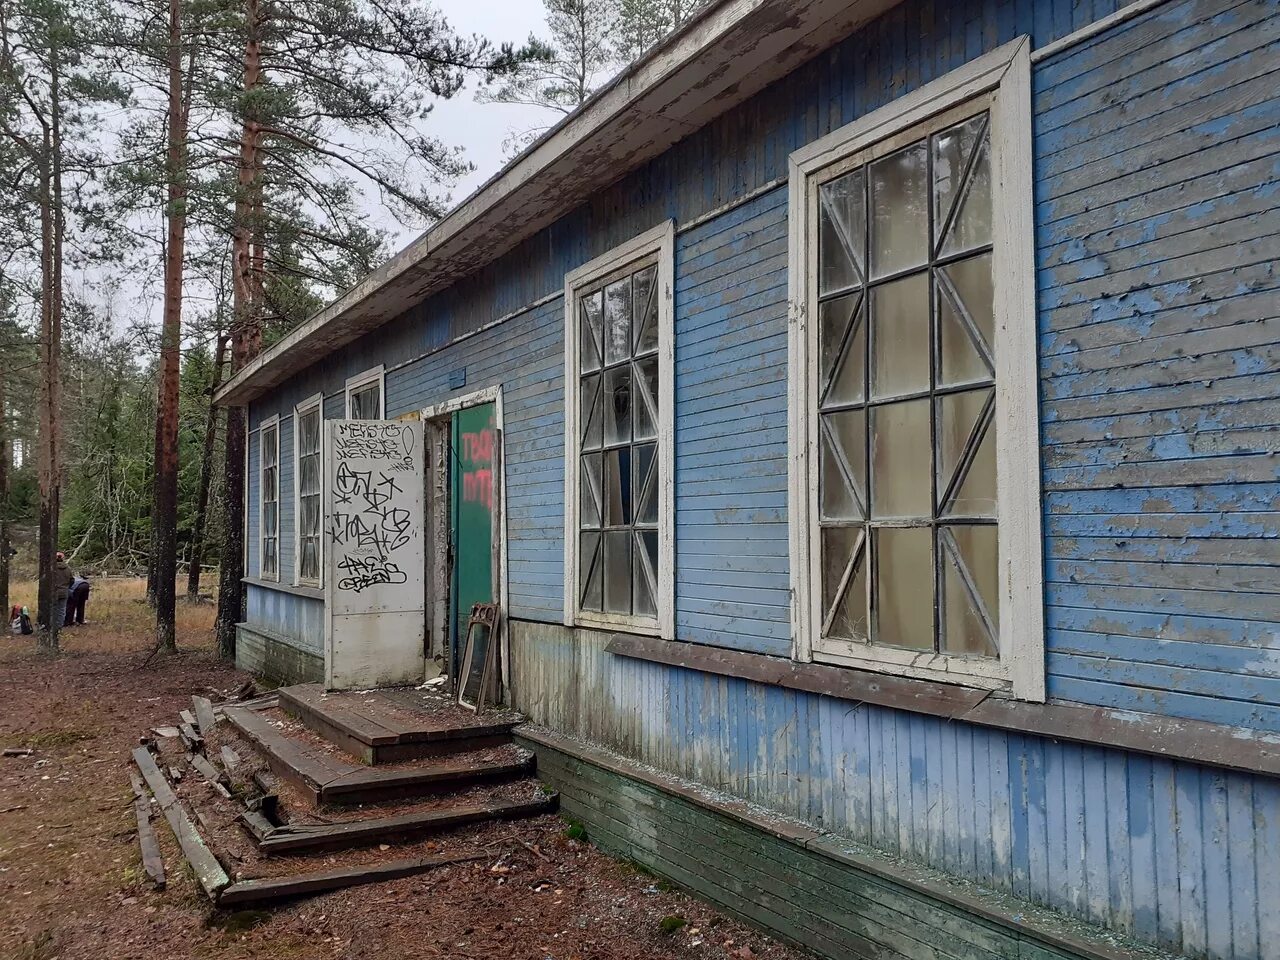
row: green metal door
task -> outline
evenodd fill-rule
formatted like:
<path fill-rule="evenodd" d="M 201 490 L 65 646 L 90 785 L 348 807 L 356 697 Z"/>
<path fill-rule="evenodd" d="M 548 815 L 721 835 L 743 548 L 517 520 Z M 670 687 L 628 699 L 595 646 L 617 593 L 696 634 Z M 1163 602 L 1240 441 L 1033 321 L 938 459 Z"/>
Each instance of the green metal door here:
<path fill-rule="evenodd" d="M 450 594 L 450 675 L 456 677 L 468 617 L 473 603 L 494 601 L 493 551 L 494 509 L 497 497 L 495 470 L 495 451 L 498 440 L 494 403 L 485 403 L 454 412 L 450 425 L 450 554 L 452 558 Z"/>

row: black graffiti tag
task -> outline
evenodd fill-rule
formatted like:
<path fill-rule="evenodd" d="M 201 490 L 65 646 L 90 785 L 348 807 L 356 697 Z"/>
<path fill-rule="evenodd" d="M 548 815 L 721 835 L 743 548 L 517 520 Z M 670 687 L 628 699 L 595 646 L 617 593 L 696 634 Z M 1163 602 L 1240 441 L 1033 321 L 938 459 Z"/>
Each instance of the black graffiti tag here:
<path fill-rule="evenodd" d="M 355 557 L 347 555 L 339 562 L 338 567 L 349 575 L 339 581 L 338 588 L 359 593 L 371 586 L 382 584 L 402 584 L 407 582 L 407 575 L 393 562 L 380 557 Z"/>

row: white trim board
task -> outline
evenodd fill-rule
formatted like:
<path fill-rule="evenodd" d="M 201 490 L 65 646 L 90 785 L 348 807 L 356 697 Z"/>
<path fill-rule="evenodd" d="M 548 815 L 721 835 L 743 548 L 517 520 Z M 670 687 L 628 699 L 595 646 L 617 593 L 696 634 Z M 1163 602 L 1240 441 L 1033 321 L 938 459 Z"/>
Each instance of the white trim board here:
<path fill-rule="evenodd" d="M 565 568 L 564 625 L 656 635 L 672 641 L 675 636 L 674 593 L 675 542 L 674 534 L 674 222 L 668 220 L 565 275 L 565 511 L 564 544 Z M 659 349 L 657 446 L 659 491 L 658 506 L 659 569 L 657 573 L 656 620 L 578 610 L 579 464 L 580 431 L 577 390 L 579 357 L 577 312 L 580 292 L 630 265 L 656 257 Z"/>
<path fill-rule="evenodd" d="M 788 233 L 789 260 L 788 373 L 788 504 L 794 657 L 812 661 L 822 622 L 819 557 L 816 317 L 810 315 L 817 298 L 815 256 L 817 184 L 841 162 L 868 155 L 891 138 L 910 139 L 925 122 L 970 103 L 989 109 L 992 148 L 993 270 L 997 348 L 995 394 L 1000 600 L 999 659 L 959 657 L 856 644 L 837 656 L 826 644 L 824 659 L 888 673 L 1011 691 L 1021 700 L 1045 700 L 1038 407 L 1037 402 L 1031 141 L 1030 40 L 1023 36 L 792 153 Z"/>

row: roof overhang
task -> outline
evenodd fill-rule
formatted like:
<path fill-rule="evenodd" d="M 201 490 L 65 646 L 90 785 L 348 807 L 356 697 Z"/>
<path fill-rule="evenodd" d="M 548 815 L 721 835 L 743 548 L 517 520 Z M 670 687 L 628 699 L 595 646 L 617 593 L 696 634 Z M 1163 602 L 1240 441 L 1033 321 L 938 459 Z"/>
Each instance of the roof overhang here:
<path fill-rule="evenodd" d="M 219 389 L 214 400 L 221 405 L 242 405 L 278 385 L 302 369 L 396 317 L 415 304 L 491 262 L 598 192 L 831 46 L 894 5 L 899 0 L 722 0 L 711 4 L 685 26 L 594 95 L 432 227 L 356 285 L 255 358 Z"/>

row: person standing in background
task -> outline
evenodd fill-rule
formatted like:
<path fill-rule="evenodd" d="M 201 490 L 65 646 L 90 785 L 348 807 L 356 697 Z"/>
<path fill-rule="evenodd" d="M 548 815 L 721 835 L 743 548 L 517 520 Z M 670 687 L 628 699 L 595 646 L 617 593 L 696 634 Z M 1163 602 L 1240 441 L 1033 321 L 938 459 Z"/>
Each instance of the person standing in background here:
<path fill-rule="evenodd" d="M 85 609 L 90 590 L 90 582 L 84 574 L 79 574 L 74 577 L 70 584 L 69 595 L 63 626 L 81 625 L 85 624 Z"/>
<path fill-rule="evenodd" d="M 52 583 L 54 595 L 53 624 L 62 625 L 65 619 L 67 606 L 73 575 L 63 553 L 58 551 L 52 573 Z"/>

